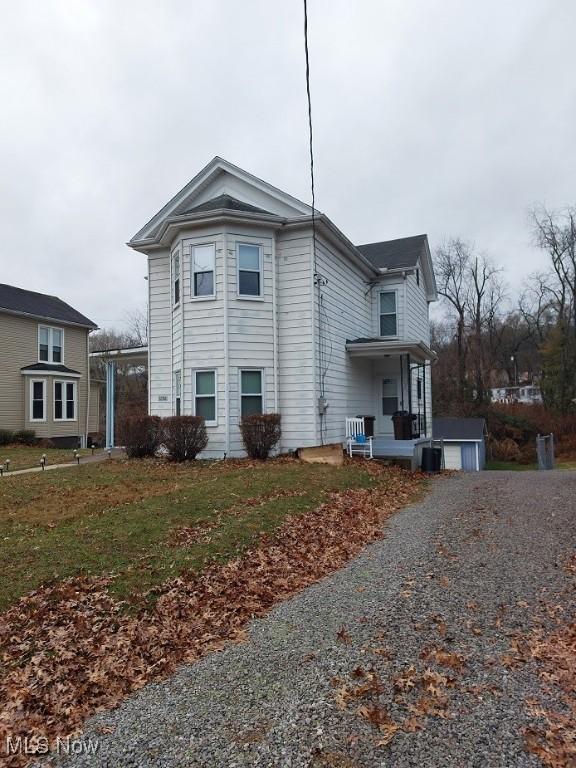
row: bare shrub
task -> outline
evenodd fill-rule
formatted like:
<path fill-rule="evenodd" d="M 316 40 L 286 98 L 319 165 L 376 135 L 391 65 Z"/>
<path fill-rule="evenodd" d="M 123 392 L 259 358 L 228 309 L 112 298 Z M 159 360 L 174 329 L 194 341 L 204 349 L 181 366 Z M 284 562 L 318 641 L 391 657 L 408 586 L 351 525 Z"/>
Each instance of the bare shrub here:
<path fill-rule="evenodd" d="M 172 461 L 179 461 L 194 460 L 198 454 L 205 448 L 208 442 L 208 438 L 204 418 L 196 416 L 174 416 L 163 419 L 163 442 Z"/>
<path fill-rule="evenodd" d="M 258 414 L 249 416 L 243 418 L 240 424 L 240 428 L 245 449 L 249 457 L 255 459 L 266 460 L 269 456 L 274 447 L 278 444 L 281 436 L 281 416 L 278 414 Z"/>
<path fill-rule="evenodd" d="M 131 458 L 141 458 L 153 456 L 155 455 L 162 441 L 162 420 L 158 416 L 138 415 L 124 418 L 120 424 L 119 434 L 120 439 L 126 450 L 127 455 Z"/>

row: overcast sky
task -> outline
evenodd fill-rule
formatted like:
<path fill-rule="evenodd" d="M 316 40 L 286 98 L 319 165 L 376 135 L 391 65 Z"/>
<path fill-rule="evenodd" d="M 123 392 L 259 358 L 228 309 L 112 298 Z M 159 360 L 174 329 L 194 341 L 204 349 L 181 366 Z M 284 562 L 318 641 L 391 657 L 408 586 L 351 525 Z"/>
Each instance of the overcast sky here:
<path fill-rule="evenodd" d="M 145 305 L 145 258 L 123 244 L 214 155 L 220 155 L 303 200 L 310 201 L 301 0 L 164 0 L 155 3 L 144 0 L 0 0 L 2 24 L 0 30 L 0 216 L 3 240 L 0 253 L 0 281 L 60 296 L 104 327 L 123 324 L 125 312 Z M 356 244 L 427 232 L 433 249 L 447 236 L 467 237 L 505 268 L 512 287 L 519 287 L 523 276 L 544 263 L 530 242 L 526 210 L 537 201 L 553 207 L 576 202 L 576 78 L 573 71 L 576 0 L 309 0 L 312 92 L 315 135 L 317 204 Z"/>

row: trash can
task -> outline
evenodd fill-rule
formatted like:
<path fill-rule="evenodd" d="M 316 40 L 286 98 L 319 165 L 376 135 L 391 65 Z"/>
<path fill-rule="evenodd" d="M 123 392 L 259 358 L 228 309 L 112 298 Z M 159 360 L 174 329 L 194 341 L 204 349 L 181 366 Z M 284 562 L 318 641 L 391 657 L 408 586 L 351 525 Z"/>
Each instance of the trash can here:
<path fill-rule="evenodd" d="M 396 440 L 410 440 L 412 436 L 412 416 L 406 411 L 397 411 L 393 414 L 392 418 L 394 429 L 394 436 Z"/>
<path fill-rule="evenodd" d="M 423 472 L 432 473 L 438 473 L 441 469 L 441 462 L 442 452 L 440 448 L 423 447 L 422 452 L 422 459 L 421 468 Z"/>
<path fill-rule="evenodd" d="M 364 418 L 365 437 L 374 437 L 374 431 L 375 419 L 376 417 L 372 415 L 357 415 L 357 418 Z"/>

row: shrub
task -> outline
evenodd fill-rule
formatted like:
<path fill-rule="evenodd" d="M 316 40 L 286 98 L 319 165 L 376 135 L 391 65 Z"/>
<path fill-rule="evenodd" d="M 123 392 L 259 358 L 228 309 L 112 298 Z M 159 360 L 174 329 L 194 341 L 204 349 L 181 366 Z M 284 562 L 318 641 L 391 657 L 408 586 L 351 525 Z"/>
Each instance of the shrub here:
<path fill-rule="evenodd" d="M 154 456 L 160 445 L 162 440 L 162 420 L 156 416 L 141 415 L 127 417 L 121 423 L 119 432 L 120 439 L 126 450 L 127 455 L 131 458 L 141 458 Z"/>
<path fill-rule="evenodd" d="M 198 454 L 205 448 L 208 442 L 208 438 L 204 418 L 196 416 L 175 416 L 163 419 L 163 442 L 172 460 L 179 461 L 194 460 Z"/>
<path fill-rule="evenodd" d="M 520 449 L 517 443 L 512 438 L 505 438 L 501 440 L 492 440 L 491 447 L 492 455 L 494 459 L 505 461 L 519 461 L 521 454 Z"/>
<path fill-rule="evenodd" d="M 240 428 L 245 449 L 249 457 L 255 459 L 266 460 L 269 456 L 271 451 L 279 442 L 281 435 L 281 416 L 278 414 L 260 414 L 248 416 L 243 418 L 240 424 Z"/>
<path fill-rule="evenodd" d="M 29 446 L 36 444 L 36 435 L 34 430 L 28 430 L 24 429 L 15 432 L 13 438 L 15 443 L 17 443 Z"/>
<path fill-rule="evenodd" d="M 13 442 L 14 438 L 14 434 L 12 431 L 4 429 L 0 429 L 0 446 L 7 445 Z"/>

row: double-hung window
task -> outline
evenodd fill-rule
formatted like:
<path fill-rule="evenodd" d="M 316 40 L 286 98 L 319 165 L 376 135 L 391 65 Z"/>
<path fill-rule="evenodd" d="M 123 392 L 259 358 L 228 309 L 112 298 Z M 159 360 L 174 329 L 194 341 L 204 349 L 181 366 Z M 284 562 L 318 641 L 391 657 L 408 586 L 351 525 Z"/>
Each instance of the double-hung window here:
<path fill-rule="evenodd" d="M 249 370 L 240 370 L 241 418 L 248 416 L 263 413 L 263 374 L 262 370 L 249 369 Z"/>
<path fill-rule="evenodd" d="M 46 421 L 46 380 L 40 380 L 34 379 L 30 381 L 30 421 Z"/>
<path fill-rule="evenodd" d="M 38 361 L 43 362 L 61 364 L 63 363 L 63 351 L 64 333 L 62 329 L 45 326 L 39 326 L 38 333 Z"/>
<path fill-rule="evenodd" d="M 398 409 L 398 380 L 395 378 L 385 378 L 382 382 L 382 415 L 393 415 Z"/>
<path fill-rule="evenodd" d="M 182 390 L 181 371 L 175 371 L 174 374 L 174 383 L 175 405 L 175 415 L 180 417 L 181 413 L 181 400 Z"/>
<path fill-rule="evenodd" d="M 173 304 L 175 306 L 179 304 L 180 300 L 180 254 L 177 250 L 172 257 L 172 282 Z"/>
<path fill-rule="evenodd" d="M 245 297 L 258 297 L 262 296 L 262 251 L 260 246 L 248 244 L 239 243 L 237 255 L 238 263 L 238 295 Z"/>
<path fill-rule="evenodd" d="M 56 380 L 54 383 L 54 421 L 74 421 L 77 417 L 77 384 L 73 381 L 64 381 Z"/>
<path fill-rule="evenodd" d="M 397 314 L 396 291 L 380 292 L 380 336 L 397 336 Z"/>
<path fill-rule="evenodd" d="M 214 279 L 215 263 L 215 245 L 213 244 L 196 245 L 192 247 L 191 263 L 192 283 L 192 297 L 214 297 L 215 293 L 215 283 Z"/>
<path fill-rule="evenodd" d="M 216 396 L 216 370 L 196 370 L 194 374 L 194 412 L 196 416 L 203 417 L 207 425 L 212 426 L 216 425 L 217 421 Z"/>

